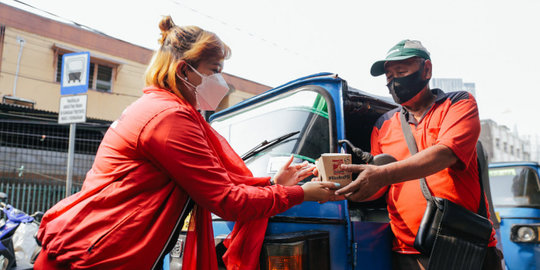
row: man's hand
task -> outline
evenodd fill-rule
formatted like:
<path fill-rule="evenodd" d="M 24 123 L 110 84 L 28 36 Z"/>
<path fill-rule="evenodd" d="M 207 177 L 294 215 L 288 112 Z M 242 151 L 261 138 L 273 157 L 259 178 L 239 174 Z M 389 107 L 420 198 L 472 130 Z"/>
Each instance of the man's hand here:
<path fill-rule="evenodd" d="M 386 177 L 385 172 L 380 166 L 368 165 L 348 165 L 342 164 L 341 169 L 352 172 L 359 173 L 356 179 L 348 185 L 336 191 L 335 195 L 345 195 L 345 199 L 346 198 L 353 201 L 363 201 L 371 197 L 387 184 L 385 184 Z"/>
<path fill-rule="evenodd" d="M 362 201 L 377 198 L 372 195 L 380 195 L 379 191 L 383 192 L 382 188 L 397 183 L 417 179 L 428 176 L 454 165 L 460 161 L 450 148 L 444 145 L 436 145 L 427 148 L 410 157 L 399 161 L 378 166 L 372 165 L 340 165 L 343 170 L 359 173 L 358 177 L 355 180 L 345 187 L 336 191 L 336 195 L 344 195 L 347 199 L 355 201 Z"/>

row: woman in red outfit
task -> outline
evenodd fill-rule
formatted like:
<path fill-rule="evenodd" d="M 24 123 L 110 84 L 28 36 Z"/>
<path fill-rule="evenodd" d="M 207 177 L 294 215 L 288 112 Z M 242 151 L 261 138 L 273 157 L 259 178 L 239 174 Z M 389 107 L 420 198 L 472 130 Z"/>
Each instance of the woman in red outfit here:
<path fill-rule="evenodd" d="M 94 164 L 87 175 L 81 191 L 59 202 L 44 215 L 38 234 L 43 248 L 34 269 L 154 269 L 159 267 L 164 255 L 168 253 L 167 247 L 175 242 L 180 228 L 181 212 L 190 197 L 195 203 L 191 218 L 184 253 L 183 269 L 217 269 L 210 212 L 225 219 L 237 221 L 227 242 L 228 250 L 224 258 L 229 269 L 256 269 L 268 217 L 284 211 L 304 201 L 326 201 L 333 195 L 334 183 L 309 182 L 301 186 L 295 184 L 312 173 L 312 167 L 304 164 L 290 166 L 292 158 L 274 178 L 276 185 L 270 185 L 270 178 L 255 178 L 240 158 L 217 132 L 213 130 L 196 109 L 214 110 L 229 89 L 220 74 L 225 60 L 231 51 L 216 35 L 193 26 L 183 27 L 175 26 L 170 17 L 164 17 L 159 26 L 162 32 L 161 47 L 154 56 L 146 74 L 147 87 L 142 97 L 129 106 L 108 130 L 97 152 Z"/>

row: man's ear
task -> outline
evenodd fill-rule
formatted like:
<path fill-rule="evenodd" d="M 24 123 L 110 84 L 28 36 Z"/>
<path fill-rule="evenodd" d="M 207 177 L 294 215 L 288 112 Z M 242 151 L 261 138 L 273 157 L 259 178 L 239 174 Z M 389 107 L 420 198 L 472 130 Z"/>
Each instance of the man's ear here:
<path fill-rule="evenodd" d="M 424 64 L 425 78 L 423 79 L 428 80 L 432 78 L 432 64 L 431 60 L 427 59 Z"/>

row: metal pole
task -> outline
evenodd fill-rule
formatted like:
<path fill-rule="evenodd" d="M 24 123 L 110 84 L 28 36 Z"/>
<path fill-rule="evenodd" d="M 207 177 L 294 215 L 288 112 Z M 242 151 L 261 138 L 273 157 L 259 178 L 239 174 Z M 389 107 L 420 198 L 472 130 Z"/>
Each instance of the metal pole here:
<path fill-rule="evenodd" d="M 76 125 L 75 123 L 71 123 L 70 126 L 69 140 L 68 155 L 67 169 L 66 180 L 66 197 L 68 197 L 71 195 L 72 185 L 73 166 L 74 154 L 75 143 Z"/>
<path fill-rule="evenodd" d="M 16 71 L 14 80 L 13 93 L 13 97 L 16 97 L 16 89 L 18 76 L 20 67 L 20 63 L 22 55 L 23 49 L 25 42 L 24 38 L 17 36 L 17 40 L 20 44 L 20 46 L 17 63 Z"/>

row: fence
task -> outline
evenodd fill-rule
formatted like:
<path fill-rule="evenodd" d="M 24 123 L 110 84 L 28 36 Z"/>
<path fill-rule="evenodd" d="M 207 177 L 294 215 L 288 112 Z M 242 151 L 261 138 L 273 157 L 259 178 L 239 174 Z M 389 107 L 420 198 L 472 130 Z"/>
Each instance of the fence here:
<path fill-rule="evenodd" d="M 67 156 L 69 141 L 69 125 L 57 125 L 55 116 L 47 115 L 40 111 L 18 109 L 18 111 L 8 110 L 0 106 L 0 191 L 8 195 L 7 203 L 27 213 L 32 213 L 36 211 L 45 211 L 65 196 L 66 192 Z M 108 126 L 108 122 L 103 121 L 96 123 L 77 124 L 74 161 L 73 166 L 73 182 L 72 193 L 80 191 L 85 175 L 91 167 L 98 147 Z"/>
<path fill-rule="evenodd" d="M 2 183 L 0 185 L 0 190 L 8 195 L 8 199 L 6 203 L 10 204 L 19 209 L 27 213 L 33 213 L 37 211 L 42 211 L 44 212 L 60 200 L 65 197 L 65 193 L 66 187 L 52 184 L 22 183 Z M 72 193 L 80 192 L 80 186 L 72 188 Z"/>

